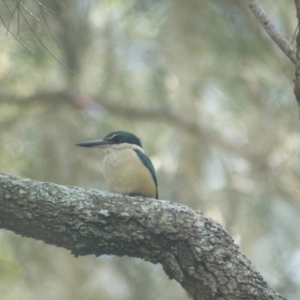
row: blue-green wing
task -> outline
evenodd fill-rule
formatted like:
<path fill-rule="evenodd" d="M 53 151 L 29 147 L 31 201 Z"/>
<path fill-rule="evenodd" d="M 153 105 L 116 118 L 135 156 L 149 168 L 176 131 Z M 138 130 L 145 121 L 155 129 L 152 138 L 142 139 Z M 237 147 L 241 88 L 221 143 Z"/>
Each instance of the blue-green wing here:
<path fill-rule="evenodd" d="M 156 199 L 158 199 L 157 181 L 156 174 L 154 167 L 151 161 L 144 153 L 140 151 L 135 149 L 134 151 L 135 151 L 142 162 L 148 169 L 151 173 L 151 174 L 156 186 Z"/>

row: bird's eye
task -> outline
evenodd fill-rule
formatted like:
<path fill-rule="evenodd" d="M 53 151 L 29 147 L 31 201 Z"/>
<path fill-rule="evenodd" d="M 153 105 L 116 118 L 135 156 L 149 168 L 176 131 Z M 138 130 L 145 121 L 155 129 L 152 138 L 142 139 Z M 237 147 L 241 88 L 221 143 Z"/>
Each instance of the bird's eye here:
<path fill-rule="evenodd" d="M 114 142 L 119 142 L 120 141 L 120 137 L 118 135 L 114 135 L 113 138 L 112 138 Z"/>

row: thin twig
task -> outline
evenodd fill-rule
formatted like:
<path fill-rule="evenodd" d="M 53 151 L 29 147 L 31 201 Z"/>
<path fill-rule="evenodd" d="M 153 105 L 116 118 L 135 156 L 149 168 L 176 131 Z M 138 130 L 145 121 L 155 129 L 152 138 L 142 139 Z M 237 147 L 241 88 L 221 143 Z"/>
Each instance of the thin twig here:
<path fill-rule="evenodd" d="M 3 2 L 8 12 L 10 13 L 11 17 L 7 26 L 5 24 L 6 29 L 7 27 L 6 35 L 8 35 L 11 22 L 13 20 L 15 12 L 17 11 L 17 6 L 14 7 L 14 11 L 12 13 L 10 10 L 8 6 L 9 5 L 7 5 L 5 0 L 3 0 Z"/>
<path fill-rule="evenodd" d="M 59 43 L 52 32 L 48 23 L 46 16 L 43 14 L 45 13 L 49 15 L 51 18 L 51 15 L 46 10 L 42 9 L 41 11 L 41 15 L 50 34 L 53 40 L 60 49 L 61 47 Z"/>
<path fill-rule="evenodd" d="M 298 33 L 299 25 L 297 25 L 296 29 L 295 29 L 291 44 L 293 44 L 295 40 L 297 33 Z"/>
<path fill-rule="evenodd" d="M 79 76 L 75 72 L 68 67 L 62 62 L 56 58 L 46 46 L 43 42 L 39 36 L 32 27 L 28 20 L 26 18 L 21 10 L 20 9 L 20 13 L 27 24 L 29 28 L 39 42 L 42 46 L 48 53 L 52 58 L 53 58 L 63 67 L 76 76 Z"/>
<path fill-rule="evenodd" d="M 50 16 L 49 12 L 53 14 L 57 15 L 59 14 L 55 12 L 50 9 L 37 0 L 34 1 L 37 3 L 42 7 L 44 11 L 48 13 Z"/>
<path fill-rule="evenodd" d="M 32 53 L 35 54 L 35 52 L 24 44 L 20 39 L 20 38 L 13 33 L 5 23 L 4 20 L 0 14 L 0 19 L 7 30 L 22 46 Z"/>
<path fill-rule="evenodd" d="M 253 13 L 259 22 L 264 28 L 268 34 L 279 47 L 294 64 L 296 64 L 296 52 L 295 50 L 289 42 L 289 41 L 285 39 L 272 23 L 267 16 L 256 0 L 248 0 L 248 4 L 250 9 Z"/>
<path fill-rule="evenodd" d="M 294 83 L 295 83 L 294 89 L 294 93 L 297 101 L 298 102 L 299 118 L 300 120 L 300 65 L 299 61 L 300 53 L 300 32 L 298 29 L 298 32 L 296 36 L 296 48 L 297 50 L 296 55 L 297 59 L 295 77 Z M 297 15 L 298 22 L 298 26 L 299 26 L 300 20 L 300 0 L 295 0 L 295 4 Z"/>
<path fill-rule="evenodd" d="M 20 0 L 17 1 L 17 6 L 19 10 L 21 9 L 22 8 L 29 14 L 38 21 L 39 21 L 41 20 L 30 11 L 21 3 L 20 4 Z M 20 9 L 20 5 L 21 7 Z"/>

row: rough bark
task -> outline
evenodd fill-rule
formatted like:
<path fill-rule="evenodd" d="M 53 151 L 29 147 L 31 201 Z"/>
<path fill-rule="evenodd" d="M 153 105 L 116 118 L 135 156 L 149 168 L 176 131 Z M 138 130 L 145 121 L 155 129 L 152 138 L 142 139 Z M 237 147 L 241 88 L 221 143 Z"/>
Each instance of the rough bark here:
<path fill-rule="evenodd" d="M 259 22 L 268 34 L 277 45 L 286 55 L 291 61 L 294 65 L 296 62 L 295 50 L 287 39 L 286 40 L 283 36 L 271 21 L 258 3 L 257 0 L 247 0 L 250 9 L 253 13 Z"/>
<path fill-rule="evenodd" d="M 201 300 L 210 299 L 226 300 L 233 299 L 285 299 L 270 288 L 244 255 L 239 252 L 238 247 L 224 229 L 216 222 L 206 217 L 199 211 L 194 211 L 186 206 L 168 201 L 126 196 L 95 190 L 62 186 L 50 183 L 45 183 L 3 174 L 0 174 L 0 228 L 11 230 L 18 234 L 71 250 L 74 256 L 92 254 L 98 256 L 103 254 L 126 255 L 132 257 L 138 257 L 153 263 L 161 263 L 168 276 L 177 280 L 192 298 Z"/>

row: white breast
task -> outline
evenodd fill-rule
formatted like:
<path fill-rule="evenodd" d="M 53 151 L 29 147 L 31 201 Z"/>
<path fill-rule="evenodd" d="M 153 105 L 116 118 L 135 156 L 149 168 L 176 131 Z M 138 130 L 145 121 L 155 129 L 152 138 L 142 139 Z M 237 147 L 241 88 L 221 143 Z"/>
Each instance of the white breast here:
<path fill-rule="evenodd" d="M 128 146 L 115 145 L 118 147 L 112 147 L 108 149 L 103 161 L 103 165 L 104 177 L 107 184 L 111 191 L 120 193 L 125 194 L 137 194 L 149 197 L 155 198 L 156 192 L 156 186 L 152 177 L 151 173 L 144 165 L 140 160 L 136 153 L 132 148 L 132 145 Z"/>

